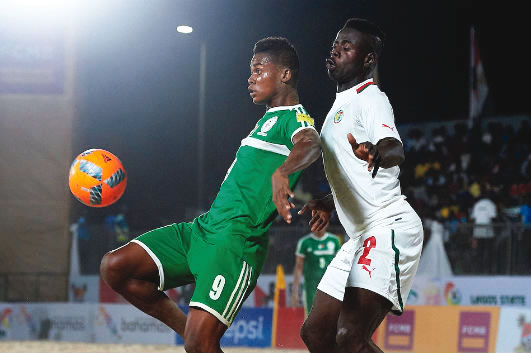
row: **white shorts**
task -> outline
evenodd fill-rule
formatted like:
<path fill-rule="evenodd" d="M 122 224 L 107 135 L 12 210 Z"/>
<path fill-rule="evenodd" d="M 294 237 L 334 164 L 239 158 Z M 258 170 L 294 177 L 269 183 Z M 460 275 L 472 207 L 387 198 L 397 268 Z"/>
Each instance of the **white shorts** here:
<path fill-rule="evenodd" d="M 360 236 L 346 242 L 329 265 L 318 286 L 319 290 L 343 302 L 346 287 L 363 288 L 379 294 L 386 298 L 393 304 L 392 311 L 398 314 L 402 312 L 416 273 L 422 249 L 423 239 L 423 228 L 419 217 L 415 213 L 398 216 L 390 225 L 375 227 L 365 232 Z"/>

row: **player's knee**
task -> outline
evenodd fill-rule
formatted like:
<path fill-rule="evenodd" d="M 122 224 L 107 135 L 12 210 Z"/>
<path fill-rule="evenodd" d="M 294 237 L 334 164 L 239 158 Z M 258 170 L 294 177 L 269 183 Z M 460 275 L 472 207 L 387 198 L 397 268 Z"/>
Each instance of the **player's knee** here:
<path fill-rule="evenodd" d="M 368 339 L 363 337 L 363 335 L 354 328 L 350 327 L 351 328 L 339 328 L 336 335 L 336 343 L 340 351 L 366 352 L 372 352 L 373 350 L 369 343 L 370 338 Z"/>
<path fill-rule="evenodd" d="M 100 265 L 100 273 L 102 278 L 111 288 L 116 289 L 121 281 L 121 262 L 120 258 L 111 252 L 107 252 L 102 259 Z"/>
<path fill-rule="evenodd" d="M 324 344 L 324 345 L 328 344 L 326 337 L 325 332 L 321 331 L 316 325 L 306 320 L 301 328 L 300 333 L 301 338 L 306 345 L 311 351 L 320 346 Z"/>
<path fill-rule="evenodd" d="M 309 321 L 305 321 L 301 327 L 300 332 L 300 336 L 305 343 L 310 340 L 311 340 L 310 328 L 308 322 Z"/>
<path fill-rule="evenodd" d="M 187 335 L 185 332 L 184 343 L 184 348 L 187 353 L 204 353 L 217 352 L 217 344 L 213 344 L 210 340 L 201 337 L 197 335 Z"/>

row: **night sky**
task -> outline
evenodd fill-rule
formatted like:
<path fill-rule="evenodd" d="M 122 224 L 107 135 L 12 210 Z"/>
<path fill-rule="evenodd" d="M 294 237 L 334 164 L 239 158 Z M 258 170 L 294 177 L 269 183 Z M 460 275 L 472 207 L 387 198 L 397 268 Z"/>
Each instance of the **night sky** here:
<path fill-rule="evenodd" d="M 134 217 L 132 226 L 149 228 L 165 222 L 185 220 L 186 208 L 195 206 L 197 189 L 202 186 L 205 197 L 203 207 L 208 207 L 233 159 L 241 139 L 247 135 L 264 112 L 264 107 L 253 105 L 246 89 L 253 43 L 266 36 L 285 36 L 295 45 L 301 62 L 300 99 L 315 120 L 319 129 L 334 99 L 335 87 L 326 74 L 324 62 L 335 34 L 349 17 L 365 17 L 379 24 L 388 36 L 379 68 L 381 89 L 387 94 L 394 108 L 397 124 L 462 119 L 468 115 L 469 35 L 470 24 L 476 25 L 481 54 L 489 85 L 489 95 L 484 112 L 485 116 L 531 114 L 526 91 L 529 77 L 528 30 L 517 15 L 521 10 L 505 1 L 496 8 L 485 8 L 480 1 L 443 2 L 439 1 L 269 1 L 263 2 L 219 0 L 169 1 L 108 1 L 87 9 L 79 22 L 77 48 L 78 119 L 76 123 L 73 157 L 87 148 L 105 148 L 121 158 L 128 173 L 128 187 L 122 199 L 115 205 L 103 210 L 89 210 L 93 216 L 118 211 L 124 203 Z M 201 42 L 207 46 L 206 139 L 206 184 L 196 185 L 199 48 Z M 188 37 L 175 31 L 178 24 L 189 24 L 196 30 Z M 74 219 L 84 207 L 75 203 Z"/>

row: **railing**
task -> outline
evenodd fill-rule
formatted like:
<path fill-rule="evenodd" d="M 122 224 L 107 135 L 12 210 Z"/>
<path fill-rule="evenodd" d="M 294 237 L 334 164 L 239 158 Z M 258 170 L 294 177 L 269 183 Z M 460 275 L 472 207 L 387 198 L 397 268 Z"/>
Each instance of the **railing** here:
<path fill-rule="evenodd" d="M 446 252 L 453 270 L 454 274 L 465 275 L 531 275 L 531 227 L 527 225 L 511 223 L 498 223 L 490 225 L 476 225 L 468 223 L 462 223 L 452 226 L 446 226 L 444 234 Z"/>
<path fill-rule="evenodd" d="M 442 235 L 444 241 L 444 247 L 454 274 L 455 275 L 531 275 L 531 226 L 515 223 L 499 223 L 486 226 L 480 226 L 469 223 L 446 224 Z M 308 232 L 308 226 L 291 227 L 287 226 L 272 227 L 270 234 L 270 245 L 268 257 L 262 273 L 273 273 L 277 263 L 283 264 L 286 271 L 292 272 L 295 260 L 295 248 L 298 239 Z M 425 236 L 424 247 L 428 243 L 431 236 L 428 222 L 424 222 L 425 230 Z M 344 230 L 339 226 L 329 228 L 330 232 L 340 235 L 344 235 Z M 493 236 L 490 238 L 477 238 L 482 235 Z"/>

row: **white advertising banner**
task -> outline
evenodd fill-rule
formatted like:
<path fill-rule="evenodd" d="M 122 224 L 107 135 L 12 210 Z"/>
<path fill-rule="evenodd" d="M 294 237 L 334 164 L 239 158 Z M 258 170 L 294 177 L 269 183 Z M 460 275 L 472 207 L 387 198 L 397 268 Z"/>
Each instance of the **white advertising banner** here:
<path fill-rule="evenodd" d="M 407 304 L 412 305 L 456 305 L 475 306 L 526 307 L 531 308 L 531 277 L 525 276 L 458 276 L 438 278 L 430 278 L 423 276 L 419 276 L 415 278 L 412 289 L 408 298 Z"/>
<path fill-rule="evenodd" d="M 441 282 L 443 290 L 444 302 L 449 305 L 458 305 L 499 306 L 503 307 L 507 306 L 518 307 L 531 307 L 531 277 L 509 276 L 486 276 L 482 277 L 478 276 L 460 276 L 456 277 L 443 278 Z"/>
<path fill-rule="evenodd" d="M 531 309 L 517 308 L 502 308 L 500 314 L 499 326 L 498 330 L 496 352 L 501 353 L 510 353 L 531 352 Z"/>
<path fill-rule="evenodd" d="M 41 303 L 19 304 L 0 303 L 0 340 L 50 340 L 80 342 L 122 343 L 141 344 L 164 344 L 173 345 L 175 341 L 175 333 L 168 327 L 159 321 L 145 314 L 129 304 L 105 304 Z"/>
<path fill-rule="evenodd" d="M 32 304 L 4 304 L 0 305 L 0 339 L 9 340 L 51 340 L 64 341 L 91 342 L 92 325 L 90 321 L 90 306 L 81 304 L 30 303 Z"/>
<path fill-rule="evenodd" d="M 158 320 L 151 317 L 132 306 L 128 304 L 102 304 L 98 305 L 94 305 L 94 337 L 96 342 L 109 343 L 115 343 L 150 344 L 166 344 L 173 345 L 175 341 L 175 333 L 167 326 Z"/>
<path fill-rule="evenodd" d="M 410 305 L 444 305 L 443 291 L 441 287 L 441 281 L 438 279 L 433 279 L 429 277 L 421 276 L 416 276 L 411 289 L 409 295 L 405 304 Z"/>
<path fill-rule="evenodd" d="M 12 340 L 15 338 L 12 338 L 13 332 L 12 328 L 13 324 L 14 317 L 13 313 L 16 308 L 12 304 L 6 303 L 0 303 L 0 341 L 5 340 Z"/>

